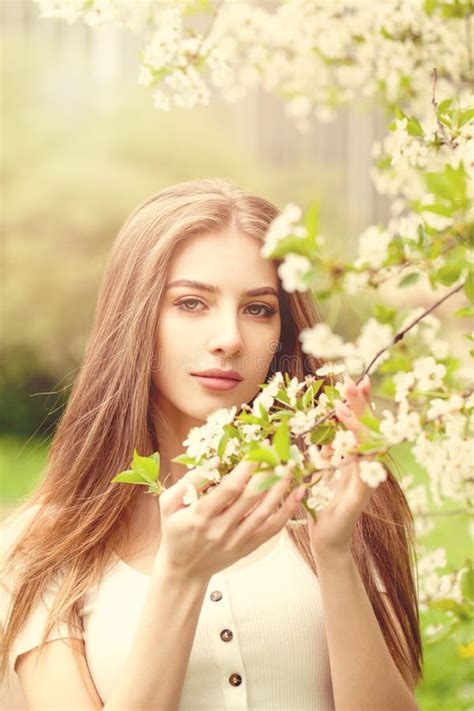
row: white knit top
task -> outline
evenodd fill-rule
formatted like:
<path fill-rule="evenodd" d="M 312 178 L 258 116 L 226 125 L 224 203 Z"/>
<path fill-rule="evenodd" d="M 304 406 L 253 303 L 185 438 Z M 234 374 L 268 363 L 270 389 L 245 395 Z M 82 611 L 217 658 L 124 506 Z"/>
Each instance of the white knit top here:
<path fill-rule="evenodd" d="M 334 709 L 330 670 L 319 584 L 317 579 L 296 549 L 285 527 L 278 536 L 276 544 L 267 555 L 245 566 L 213 575 L 208 584 L 200 614 L 181 696 L 180 711 L 232 711 L 241 710 L 270 711 L 329 711 Z M 82 611 L 83 633 L 89 670 L 102 701 L 107 701 L 125 670 L 125 661 L 138 625 L 150 578 L 118 558 L 101 582 L 86 594 Z M 56 589 L 50 588 L 36 607 L 15 642 L 10 661 L 12 686 L 0 694 L 0 709 L 27 709 L 13 666 L 18 655 L 38 645 Z M 67 624 L 56 625 L 48 640 L 69 636 Z M 3 585 L 1 608 L 3 625 L 8 607 L 8 589 Z"/>

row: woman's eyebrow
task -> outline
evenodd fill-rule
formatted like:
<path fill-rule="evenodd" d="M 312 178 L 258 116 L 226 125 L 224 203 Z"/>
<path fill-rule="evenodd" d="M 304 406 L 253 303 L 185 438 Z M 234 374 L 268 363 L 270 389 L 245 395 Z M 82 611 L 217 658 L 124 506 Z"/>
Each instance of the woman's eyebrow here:
<path fill-rule="evenodd" d="M 216 286 L 189 279 L 178 279 L 166 285 L 166 290 L 179 286 L 187 286 L 196 289 L 216 293 L 221 293 L 221 290 Z M 269 286 L 265 286 L 243 292 L 244 295 L 249 296 L 255 296 L 272 295 L 278 297 L 278 291 L 274 288 Z"/>

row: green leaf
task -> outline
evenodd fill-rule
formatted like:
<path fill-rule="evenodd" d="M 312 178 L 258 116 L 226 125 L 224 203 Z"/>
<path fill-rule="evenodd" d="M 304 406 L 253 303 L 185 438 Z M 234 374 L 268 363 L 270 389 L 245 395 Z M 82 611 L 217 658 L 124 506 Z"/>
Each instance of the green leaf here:
<path fill-rule="evenodd" d="M 459 118 L 458 127 L 462 127 L 463 125 L 469 121 L 474 118 L 474 108 L 470 108 L 460 113 Z"/>
<path fill-rule="evenodd" d="M 407 125 L 407 131 L 409 135 L 414 136 L 420 136 L 420 137 L 424 136 L 424 132 L 421 125 L 418 120 L 414 117 L 409 117 Z"/>
<path fill-rule="evenodd" d="M 228 423 L 224 425 L 224 431 L 229 434 L 231 438 L 235 437 L 239 437 L 239 432 L 238 428 L 234 425 L 230 423 Z"/>
<path fill-rule="evenodd" d="M 260 415 L 263 422 L 268 422 L 269 419 L 267 410 L 265 408 L 261 402 L 259 404 Z"/>
<path fill-rule="evenodd" d="M 276 467 L 279 463 L 279 459 L 273 450 L 268 448 L 259 447 L 255 447 L 249 451 L 246 455 L 244 459 L 248 461 L 255 461 L 261 463 L 269 463 L 272 467 Z"/>
<path fill-rule="evenodd" d="M 317 444 L 325 444 L 329 443 L 334 439 L 335 433 L 334 427 L 322 425 L 315 428 L 311 434 L 310 439 L 312 443 Z"/>
<path fill-rule="evenodd" d="M 404 276 L 398 284 L 398 287 L 403 288 L 409 286 L 410 286 L 418 281 L 420 277 L 420 273 L 418 272 L 413 272 Z"/>
<path fill-rule="evenodd" d="M 231 437 L 231 436 L 228 432 L 224 432 L 224 433 L 220 439 L 219 442 L 217 450 L 217 457 L 222 458 L 224 454 L 227 443 Z"/>
<path fill-rule="evenodd" d="M 468 299 L 472 303 L 474 303 L 474 272 L 470 271 L 468 275 L 464 286 L 464 290 Z"/>
<path fill-rule="evenodd" d="M 443 201 L 448 202 L 458 209 L 464 205 L 466 201 L 466 173 L 462 161 L 456 169 L 448 164 L 444 166 L 444 171 L 436 172 L 428 172 L 423 175 L 424 182 L 428 190 Z"/>
<path fill-rule="evenodd" d="M 116 475 L 110 482 L 116 483 L 117 482 L 122 483 L 139 484 L 149 486 L 150 482 L 148 480 L 144 480 L 136 471 L 130 470 L 126 470 Z"/>
<path fill-rule="evenodd" d="M 316 290 L 315 295 L 319 300 L 324 300 L 329 298 L 332 294 L 332 293 L 331 289 L 326 289 L 324 290 L 317 291 Z"/>
<path fill-rule="evenodd" d="M 261 424 L 261 422 L 260 418 L 256 416 L 246 412 L 241 412 L 237 417 L 236 419 L 247 424 Z"/>
<path fill-rule="evenodd" d="M 380 431 L 380 421 L 371 414 L 365 414 L 360 416 L 359 415 L 359 420 L 369 428 L 370 430 L 378 432 Z"/>
<path fill-rule="evenodd" d="M 287 421 L 281 423 L 276 432 L 273 438 L 272 444 L 279 457 L 281 462 L 287 462 L 289 456 L 290 440 L 289 427 Z"/>
<path fill-rule="evenodd" d="M 316 236 L 319 230 L 320 216 L 320 203 L 314 201 L 309 207 L 305 215 L 304 225 L 308 231 L 308 235 L 312 238 Z"/>
<path fill-rule="evenodd" d="M 280 389 L 277 394 L 275 398 L 277 400 L 286 404 L 290 404 L 290 399 L 285 390 L 284 389 Z"/>
<path fill-rule="evenodd" d="M 303 396 L 302 401 L 303 407 L 306 408 L 310 405 L 319 391 L 324 380 L 325 379 L 320 379 L 313 382 L 307 389 Z"/>
<path fill-rule="evenodd" d="M 438 115 L 440 115 L 446 112 L 450 108 L 453 101 L 453 98 L 448 98 L 440 102 L 440 103 L 438 107 Z"/>
<path fill-rule="evenodd" d="M 375 304 L 373 308 L 374 317 L 378 322 L 383 324 L 392 323 L 397 313 L 396 309 L 389 308 L 384 305 L 380 304 Z"/>
<path fill-rule="evenodd" d="M 159 470 L 160 466 L 160 455 L 158 451 L 151 454 L 150 457 L 152 459 L 157 463 L 158 467 Z"/>
<path fill-rule="evenodd" d="M 456 317 L 466 317 L 471 318 L 469 317 L 474 317 L 474 308 L 470 307 L 464 307 L 456 311 L 453 315 Z"/>
<path fill-rule="evenodd" d="M 461 262 L 452 262 L 446 264 L 436 271 L 433 276 L 437 281 L 446 286 L 450 286 L 459 278 L 463 265 Z"/>
<path fill-rule="evenodd" d="M 140 456 L 135 448 L 132 463 L 132 469 L 140 475 L 145 480 L 153 484 L 157 479 L 159 475 L 159 463 L 154 459 L 150 457 Z"/>
<path fill-rule="evenodd" d="M 284 409 L 281 409 L 273 411 L 272 412 L 269 419 L 273 421 L 278 420 L 280 420 L 286 417 L 288 420 L 293 414 L 293 410 Z"/>
<path fill-rule="evenodd" d="M 474 601 L 474 571 L 471 563 L 471 567 L 467 570 L 464 571 L 461 575 L 460 582 L 461 588 L 463 595 L 467 600 Z"/>
<path fill-rule="evenodd" d="M 329 385 L 325 385 L 323 389 L 324 389 L 324 392 L 331 401 L 335 398 L 339 397 L 339 394 L 335 387 L 336 386 Z"/>
<path fill-rule="evenodd" d="M 196 464 L 195 458 L 187 456 L 186 454 L 182 454 L 173 458 L 171 461 L 184 464 L 186 465 L 190 465 L 195 466 Z"/>
<path fill-rule="evenodd" d="M 378 369 L 378 372 L 384 374 L 395 373 L 400 371 L 409 372 L 412 368 L 411 360 L 407 357 L 399 354 L 398 353 L 381 364 Z"/>
<path fill-rule="evenodd" d="M 433 600 L 429 602 L 429 606 L 434 608 L 452 612 L 461 619 L 467 620 L 470 619 L 469 610 L 467 606 L 456 602 L 457 601 L 447 598 L 442 598 L 444 599 Z"/>
<path fill-rule="evenodd" d="M 358 445 L 357 450 L 360 453 L 365 453 L 375 451 L 381 448 L 380 447 L 382 442 L 378 440 L 372 439 L 373 440 L 368 440 Z"/>

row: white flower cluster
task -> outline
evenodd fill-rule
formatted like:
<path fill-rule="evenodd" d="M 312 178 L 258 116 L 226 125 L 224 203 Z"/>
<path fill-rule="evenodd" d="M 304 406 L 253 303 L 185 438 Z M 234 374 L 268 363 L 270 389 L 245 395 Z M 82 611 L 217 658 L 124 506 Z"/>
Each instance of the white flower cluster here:
<path fill-rule="evenodd" d="M 346 342 L 338 335 L 333 332 L 327 324 L 320 323 L 310 329 L 303 329 L 299 335 L 303 352 L 319 358 L 342 358 L 347 369 L 352 375 L 361 373 L 378 351 L 391 344 L 394 335 L 390 325 L 379 323 L 375 318 L 370 318 L 363 326 L 359 335 L 354 343 Z M 378 361 L 378 365 L 389 357 L 389 352 L 384 352 Z"/>
<path fill-rule="evenodd" d="M 223 429 L 224 425 L 232 423 L 236 414 L 237 409 L 235 406 L 231 408 L 222 408 L 215 411 L 209 416 L 205 424 L 199 427 L 193 427 L 188 434 L 187 438 L 183 441 L 183 445 L 187 448 L 186 455 L 199 461 L 207 458 L 215 462 L 218 445 L 223 433 Z M 224 458 L 232 453 L 238 453 L 238 448 L 234 437 L 227 442 Z"/>
<path fill-rule="evenodd" d="M 335 490 L 323 482 L 318 482 L 317 484 L 311 487 L 310 494 L 307 499 L 307 505 L 316 511 L 319 511 L 327 507 L 330 502 L 334 499 L 335 494 Z"/>
<path fill-rule="evenodd" d="M 64 19 L 69 25 L 82 19 L 86 25 L 93 27 L 101 25 L 112 24 L 135 31 L 140 31 L 149 23 L 159 22 L 159 15 L 155 0 L 140 0 L 140 2 L 124 2 L 120 0 L 35 0 L 39 6 L 41 17 Z"/>
<path fill-rule="evenodd" d="M 279 372 L 277 372 L 268 383 L 264 390 L 255 397 L 253 401 L 252 414 L 258 418 L 260 415 L 260 405 L 262 405 L 266 411 L 272 407 L 275 398 L 279 391 L 284 385 L 284 380 L 283 375 Z"/>
<path fill-rule="evenodd" d="M 465 567 L 453 573 L 440 574 L 438 570 L 446 568 L 447 564 L 446 553 L 445 549 L 440 547 L 434 550 L 430 551 L 420 547 L 420 551 L 417 564 L 419 585 L 418 596 L 421 611 L 426 611 L 428 607 L 427 603 L 431 600 L 442 599 L 447 597 L 459 603 L 463 600 L 460 584 L 460 579 Z"/>
<path fill-rule="evenodd" d="M 463 19 L 453 16 L 447 20 L 436 7 L 431 14 L 426 12 L 424 0 L 394 0 L 375 4 L 370 0 L 339 0 L 331 4 L 324 0 L 288 0 L 268 9 L 243 0 L 237 3 L 227 0 L 217 8 L 203 4 L 201 21 L 197 31 L 194 13 L 186 12 L 193 1 L 182 0 L 174 6 L 149 0 L 134 3 L 121 0 L 38 0 L 42 17 L 60 17 L 70 23 L 82 18 L 89 25 L 109 23 L 140 32 L 147 41 L 142 57 L 145 73 L 141 72 L 142 82 L 152 83 L 154 74 L 166 64 L 167 69 L 188 75 L 189 67 L 196 69 L 203 79 L 200 84 L 192 77 L 196 89 L 185 104 L 179 81 L 168 82 L 168 100 L 180 105 L 199 105 L 214 86 L 228 102 L 241 98 L 247 90 L 258 85 L 283 97 L 286 112 L 303 132 L 309 128 L 312 120 L 329 121 L 336 117 L 336 107 L 366 99 L 380 93 L 388 104 L 400 103 L 417 113 L 431 102 L 431 83 L 429 79 L 433 66 L 437 66 L 440 77 L 440 90 L 443 95 L 454 80 L 459 82 L 470 59 Z M 395 133 L 393 150 L 396 160 L 407 160 L 405 145 L 406 127 L 402 119 Z M 422 160 L 425 152 L 412 150 L 409 158 Z M 164 91 L 158 105 L 166 107 Z M 176 50 L 170 54 L 171 36 Z M 177 13 L 182 17 L 179 26 L 175 20 Z"/>
<path fill-rule="evenodd" d="M 290 292 L 299 291 L 304 292 L 308 290 L 309 286 L 309 278 L 312 273 L 312 263 L 305 257 L 294 253 L 290 253 L 285 256 L 284 262 L 278 268 L 278 274 L 281 278 L 283 287 L 285 291 Z"/>
<path fill-rule="evenodd" d="M 289 203 L 277 216 L 271 223 L 265 237 L 265 241 L 261 251 L 261 255 L 266 258 L 270 256 L 283 240 L 290 236 L 301 237 L 305 237 L 307 233 L 304 227 L 297 224 L 301 218 L 302 211 L 300 207 L 293 203 Z"/>
<path fill-rule="evenodd" d="M 474 414 L 466 415 L 458 412 L 446 414 L 443 419 L 444 431 L 437 436 L 433 434 L 429 436 L 425 431 L 419 432 L 412 450 L 418 464 L 424 468 L 429 474 L 429 488 L 435 507 L 441 507 L 443 501 L 449 500 L 456 502 L 469 508 L 469 503 L 474 497 Z"/>

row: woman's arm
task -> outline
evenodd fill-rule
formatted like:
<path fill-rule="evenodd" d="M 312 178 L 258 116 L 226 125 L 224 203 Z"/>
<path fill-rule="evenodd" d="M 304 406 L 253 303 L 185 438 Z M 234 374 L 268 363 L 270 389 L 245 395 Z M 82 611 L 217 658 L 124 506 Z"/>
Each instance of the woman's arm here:
<path fill-rule="evenodd" d="M 391 656 L 352 555 L 348 554 L 339 556 L 317 557 L 318 576 L 321 592 L 336 711 L 419 711 L 410 680 L 403 678 Z"/>
<path fill-rule="evenodd" d="M 151 579 L 139 625 L 126 661 L 126 671 L 111 696 L 104 705 L 105 711 L 148 711 L 153 708 L 163 711 L 176 711 L 179 706 L 186 671 L 204 597 L 209 580 L 205 578 L 194 579 L 186 578 L 168 567 L 163 560 L 163 564 Z"/>

